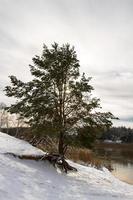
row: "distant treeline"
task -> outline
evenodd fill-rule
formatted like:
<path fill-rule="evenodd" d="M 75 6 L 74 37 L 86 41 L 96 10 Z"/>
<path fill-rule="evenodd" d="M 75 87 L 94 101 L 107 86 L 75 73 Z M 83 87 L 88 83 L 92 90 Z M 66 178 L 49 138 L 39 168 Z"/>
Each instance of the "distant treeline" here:
<path fill-rule="evenodd" d="M 67 143 L 73 146 L 76 146 L 89 148 L 93 146 L 95 140 L 97 139 L 102 141 L 106 140 L 110 140 L 116 142 L 116 141 L 120 141 L 123 143 L 133 143 L 133 129 L 124 127 L 113 127 L 103 133 L 99 133 L 95 134 L 94 133 L 93 131 L 84 130 L 79 132 L 78 135 L 70 135 L 69 140 Z M 2 128 L 1 131 L 9 134 L 10 135 L 20 138 L 29 139 L 33 137 L 35 135 L 29 127 L 15 127 L 13 128 Z M 55 135 L 48 135 L 51 137 L 58 137 Z"/>
<path fill-rule="evenodd" d="M 133 129 L 124 127 L 113 127 L 111 128 L 102 134 L 101 140 L 109 140 L 116 141 L 121 140 L 121 142 L 126 143 L 133 143 Z"/>

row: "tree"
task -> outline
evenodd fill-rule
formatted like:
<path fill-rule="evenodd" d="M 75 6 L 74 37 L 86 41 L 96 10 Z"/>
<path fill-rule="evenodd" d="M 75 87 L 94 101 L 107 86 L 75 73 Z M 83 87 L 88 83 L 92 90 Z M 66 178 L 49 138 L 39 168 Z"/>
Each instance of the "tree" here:
<path fill-rule="evenodd" d="M 1 102 L 0 105 L 0 130 L 1 132 L 2 128 L 6 128 L 6 132 L 8 133 L 10 124 L 11 117 L 10 119 L 10 114 L 11 113 L 7 112 L 6 107 L 7 107 L 5 103 Z"/>
<path fill-rule="evenodd" d="M 33 59 L 33 65 L 30 65 L 30 71 L 34 78 L 30 81 L 25 83 L 17 79 L 14 75 L 10 76 L 12 86 L 7 86 L 5 89 L 7 96 L 17 98 L 16 103 L 11 105 L 9 109 L 10 113 L 19 113 L 22 117 L 27 119 L 30 126 L 38 131 L 42 130 L 48 133 L 53 132 L 59 135 L 59 144 L 58 146 L 59 154 L 64 156 L 64 154 L 66 149 L 65 138 L 72 134 L 76 133 L 78 128 L 88 127 L 95 128 L 108 127 L 112 125 L 111 119 L 114 119 L 114 116 L 109 112 L 103 113 L 99 111 L 100 107 L 99 99 L 92 97 L 92 93 L 93 87 L 89 83 L 91 79 L 86 77 L 84 72 L 80 77 L 79 69 L 80 65 L 74 48 L 67 44 L 60 46 L 55 42 L 50 49 L 45 44 L 43 47 L 43 51 L 41 56 L 35 56 Z"/>
<path fill-rule="evenodd" d="M 27 125 L 28 124 L 24 123 L 24 119 L 19 116 L 19 114 L 12 114 L 6 110 L 8 110 L 8 109 L 7 105 L 5 103 L 1 102 L 0 105 L 0 131 L 3 131 L 3 128 L 5 132 L 6 130 L 6 133 L 9 133 L 9 129 L 14 127 L 16 130 L 16 137 L 18 133 L 20 127 L 26 127 Z"/>
<path fill-rule="evenodd" d="M 5 116 L 6 110 L 5 112 L 6 104 L 2 102 L 0 104 L 0 132 L 2 128 L 5 124 Z"/>

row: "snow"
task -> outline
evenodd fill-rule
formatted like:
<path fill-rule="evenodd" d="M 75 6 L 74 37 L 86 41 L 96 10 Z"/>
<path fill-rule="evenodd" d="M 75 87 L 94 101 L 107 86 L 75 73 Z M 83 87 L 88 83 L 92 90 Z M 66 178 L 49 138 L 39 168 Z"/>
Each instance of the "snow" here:
<path fill-rule="evenodd" d="M 78 169 L 78 172 L 73 172 L 66 174 L 60 173 L 51 165 L 47 162 L 42 161 L 24 160 L 19 159 L 14 157 L 10 155 L 5 155 L 5 153 L 14 153 L 18 155 L 43 155 L 44 152 L 32 146 L 26 142 L 12 137 L 7 135 L 3 133 L 0 133 L 0 196 L 0 200 L 69 200 L 115 200 L 113 199 L 129 200 L 133 199 L 133 186 L 123 182 L 114 177 L 105 167 L 103 170 L 98 170 L 92 167 L 88 167 L 77 164 L 70 161 L 69 162 Z"/>
<path fill-rule="evenodd" d="M 16 138 L 10 136 L 4 133 L 0 132 L 0 153 L 7 153 L 7 152 L 16 154 L 17 155 L 42 155 L 44 154 L 43 151 L 40 150 L 32 146 L 28 143 L 22 140 L 20 140 Z"/>

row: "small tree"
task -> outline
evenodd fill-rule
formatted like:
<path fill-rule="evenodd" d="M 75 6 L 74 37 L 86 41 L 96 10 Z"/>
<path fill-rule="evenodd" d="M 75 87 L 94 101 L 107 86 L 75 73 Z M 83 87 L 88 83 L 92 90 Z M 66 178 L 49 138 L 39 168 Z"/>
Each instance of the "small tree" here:
<path fill-rule="evenodd" d="M 55 42 L 50 49 L 45 44 L 43 47 L 43 51 L 41 56 L 35 56 L 33 59 L 33 65 L 30 65 L 30 71 L 34 78 L 30 82 L 25 83 L 18 79 L 14 76 L 10 76 L 12 86 L 7 86 L 5 89 L 7 96 L 12 97 L 12 96 L 18 98 L 17 102 L 10 107 L 9 111 L 13 113 L 19 113 L 23 117 L 28 119 L 28 122 L 32 128 L 38 131 L 43 131 L 48 133 L 53 132 L 57 133 L 59 137 L 59 142 L 58 149 L 60 155 L 64 155 L 66 147 L 64 143 L 66 137 L 77 132 L 77 128 L 82 127 L 89 127 L 93 128 L 103 127 L 107 127 L 111 126 L 112 122 L 111 121 L 114 117 L 110 112 L 104 113 L 99 112 L 97 109 L 100 109 L 99 99 L 93 98 L 91 93 L 93 88 L 89 83 L 92 78 L 86 78 L 84 73 L 80 77 L 79 69 L 80 65 L 74 48 L 67 44 L 60 46 Z"/>
<path fill-rule="evenodd" d="M 1 132 L 2 128 L 6 128 L 6 131 L 8 134 L 10 122 L 10 114 L 11 113 L 7 112 L 6 107 L 7 107 L 5 103 L 1 102 L 0 105 L 0 130 Z"/>

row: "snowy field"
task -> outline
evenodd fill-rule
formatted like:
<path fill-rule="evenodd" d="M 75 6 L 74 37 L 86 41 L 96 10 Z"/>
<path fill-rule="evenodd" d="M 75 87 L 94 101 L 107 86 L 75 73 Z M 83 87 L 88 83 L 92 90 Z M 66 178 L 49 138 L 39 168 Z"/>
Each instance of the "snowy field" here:
<path fill-rule="evenodd" d="M 22 160 L 14 157 L 10 155 L 6 155 L 3 153 L 14 153 L 18 155 L 40 155 L 44 154 L 42 151 L 21 140 L 14 138 L 3 133 L 0 133 L 0 200 L 112 200 L 116 199 L 127 200 L 133 200 L 133 186 L 120 181 L 113 176 L 108 170 L 104 169 L 102 171 L 91 167 L 87 167 L 77 164 L 71 162 L 71 164 L 77 168 L 78 172 L 72 172 L 68 174 L 64 174 L 60 173 L 47 162 L 41 161 Z"/>

